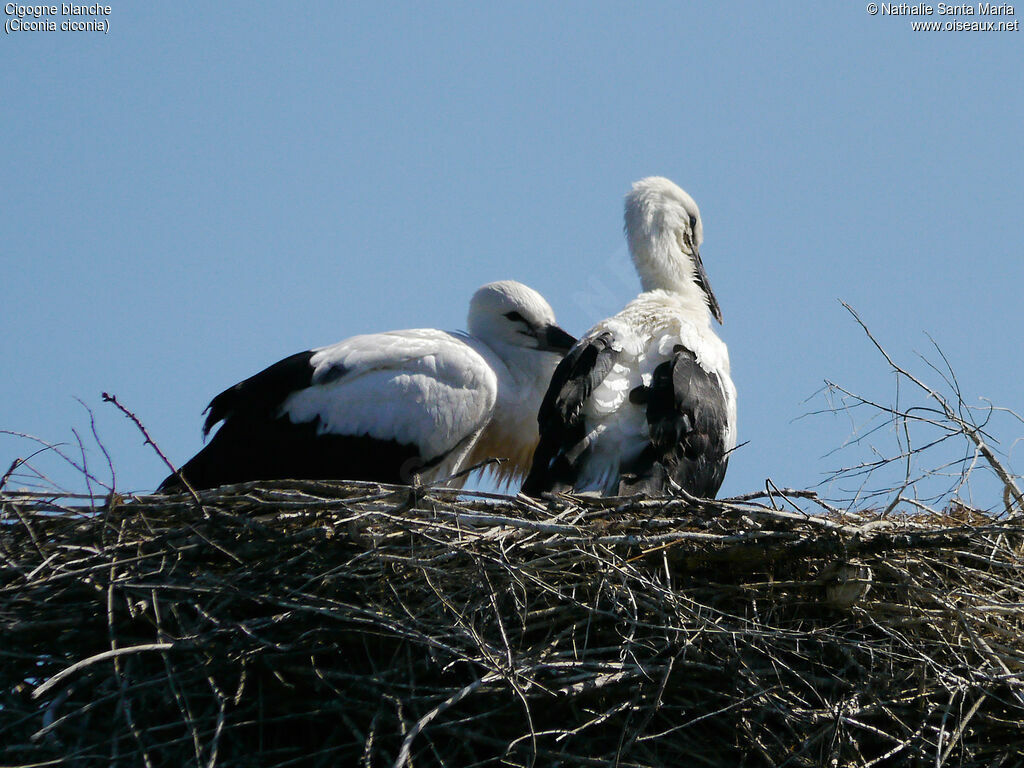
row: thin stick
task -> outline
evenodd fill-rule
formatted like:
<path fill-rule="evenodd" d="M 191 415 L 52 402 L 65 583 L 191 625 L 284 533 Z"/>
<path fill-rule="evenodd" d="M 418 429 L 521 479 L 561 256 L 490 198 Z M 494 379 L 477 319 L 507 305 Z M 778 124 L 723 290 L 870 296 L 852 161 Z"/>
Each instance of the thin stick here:
<path fill-rule="evenodd" d="M 111 403 L 129 419 L 134 423 L 144 437 L 144 444 L 150 445 L 164 463 L 182 484 L 190 495 L 198 508 L 202 509 L 202 503 L 196 491 L 181 473 L 171 462 L 154 441 L 138 417 L 119 402 L 115 396 L 103 391 L 102 396 L 103 401 Z"/>
<path fill-rule="evenodd" d="M 172 650 L 178 647 L 173 643 L 159 643 L 145 644 L 108 650 L 94 655 L 75 663 L 54 675 L 36 688 L 32 693 L 32 698 L 38 698 L 67 678 L 84 668 L 105 660 L 126 655 L 143 652 Z"/>

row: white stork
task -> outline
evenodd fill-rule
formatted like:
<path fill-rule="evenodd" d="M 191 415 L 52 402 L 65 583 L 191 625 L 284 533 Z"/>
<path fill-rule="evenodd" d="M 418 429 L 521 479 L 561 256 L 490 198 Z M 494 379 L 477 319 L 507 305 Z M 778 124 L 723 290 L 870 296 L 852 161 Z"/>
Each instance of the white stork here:
<path fill-rule="evenodd" d="M 666 178 L 649 177 L 635 183 L 625 201 L 625 231 L 643 291 L 618 314 L 597 324 L 582 337 L 557 367 L 538 414 L 541 437 L 523 492 L 536 496 L 545 491 L 597 492 L 603 495 L 665 494 L 676 484 L 695 496 L 713 498 L 722 484 L 730 452 L 736 445 L 736 390 L 730 377 L 727 347 L 711 328 L 711 316 L 723 320 L 699 253 L 704 234 L 698 208 L 692 197 Z"/>
<path fill-rule="evenodd" d="M 539 293 L 516 281 L 499 281 L 482 286 L 471 299 L 467 333 L 417 329 L 355 336 L 333 345 L 291 355 L 216 396 L 208 406 L 204 437 L 218 421 L 223 423 L 210 442 L 180 470 L 193 487 L 203 488 L 257 479 L 361 479 L 392 483 L 439 482 L 485 458 L 509 459 L 494 470 L 500 483 L 523 479 L 539 436 L 534 417 L 555 365 L 576 340 L 556 325 L 553 310 Z M 159 490 L 170 491 L 181 489 L 176 474 L 165 479 Z M 460 488 L 466 477 L 449 481 Z"/>

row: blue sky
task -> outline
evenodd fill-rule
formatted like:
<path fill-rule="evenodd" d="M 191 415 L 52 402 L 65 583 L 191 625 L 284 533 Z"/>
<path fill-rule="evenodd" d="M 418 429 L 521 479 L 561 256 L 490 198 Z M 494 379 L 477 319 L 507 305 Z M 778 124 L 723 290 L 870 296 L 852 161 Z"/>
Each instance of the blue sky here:
<path fill-rule="evenodd" d="M 928 333 L 942 346 L 970 403 L 983 396 L 1004 407 L 1024 410 L 1021 292 L 1024 281 L 1024 38 L 1021 32 L 912 32 L 908 18 L 870 16 L 862 3 L 521 3 L 517 4 L 309 3 L 299 6 L 224 2 L 112 4 L 109 33 L 16 32 L 0 39 L 4 107 L 0 127 L 0 219 L 4 286 L 0 306 L 0 427 L 75 446 L 74 428 L 88 445 L 91 467 L 105 463 L 90 436 L 89 406 L 123 491 L 152 489 L 166 470 L 128 422 L 99 396 L 108 390 L 139 415 L 166 454 L 180 464 L 200 447 L 201 411 L 217 392 L 287 354 L 363 332 L 418 326 L 463 329 L 469 296 L 483 282 L 514 277 L 540 290 L 575 335 L 622 306 L 638 289 L 621 234 L 622 199 L 632 181 L 655 173 L 675 180 L 699 201 L 705 226 L 703 256 L 721 305 L 739 394 L 741 450 L 735 455 L 722 493 L 814 484 L 840 464 L 893 440 L 883 429 L 847 457 L 825 455 L 851 437 L 846 417 L 797 418 L 826 404 L 818 392 L 826 378 L 886 403 L 895 397 L 893 377 L 838 300 L 850 302 L 895 356 L 921 370 L 914 353 L 929 351 Z M 34 450 L 26 439 L 0 435 L 0 470 Z M 63 485 L 81 483 L 51 455 L 34 464 Z M 997 433 L 1006 452 L 1024 428 L 1010 418 Z M 1020 447 L 1008 460 L 1021 471 Z"/>

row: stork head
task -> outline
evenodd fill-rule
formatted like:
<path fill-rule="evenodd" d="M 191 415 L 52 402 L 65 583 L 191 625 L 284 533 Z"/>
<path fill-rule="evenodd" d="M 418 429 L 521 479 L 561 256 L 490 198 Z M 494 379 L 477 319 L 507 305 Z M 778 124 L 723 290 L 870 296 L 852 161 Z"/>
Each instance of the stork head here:
<path fill-rule="evenodd" d="M 720 324 L 723 316 L 706 274 L 699 251 L 704 236 L 698 205 L 687 193 L 668 179 L 661 177 L 648 177 L 634 183 L 625 200 L 625 230 L 631 254 L 645 292 L 660 289 L 679 293 L 683 298 L 704 304 Z"/>
<path fill-rule="evenodd" d="M 561 356 L 569 350 L 577 340 L 557 325 L 552 308 L 540 294 L 523 284 L 515 281 L 507 280 L 487 284 L 478 289 L 471 300 L 468 318 L 468 330 L 474 336 L 492 344 L 496 342 L 511 346 L 553 352 Z"/>

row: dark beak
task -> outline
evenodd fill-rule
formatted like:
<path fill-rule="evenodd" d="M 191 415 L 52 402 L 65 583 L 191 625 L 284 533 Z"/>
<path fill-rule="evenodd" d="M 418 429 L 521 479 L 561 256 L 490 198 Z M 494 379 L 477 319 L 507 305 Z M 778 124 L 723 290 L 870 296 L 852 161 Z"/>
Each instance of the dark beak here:
<path fill-rule="evenodd" d="M 538 349 L 545 351 L 555 352 L 563 354 L 567 353 L 572 347 L 576 343 L 577 339 L 556 325 L 548 325 L 538 333 Z"/>
<path fill-rule="evenodd" d="M 709 308 L 713 315 L 719 324 L 723 324 L 723 319 L 720 307 L 712 290 L 698 249 L 694 248 L 694 260 L 696 265 L 697 279 L 698 283 L 705 293 L 708 301 Z"/>

